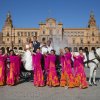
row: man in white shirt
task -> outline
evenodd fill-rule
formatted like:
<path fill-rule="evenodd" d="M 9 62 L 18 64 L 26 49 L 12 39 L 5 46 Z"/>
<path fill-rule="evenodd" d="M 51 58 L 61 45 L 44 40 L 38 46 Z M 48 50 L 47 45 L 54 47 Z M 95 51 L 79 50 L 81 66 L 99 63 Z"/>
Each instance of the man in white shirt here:
<path fill-rule="evenodd" d="M 49 41 L 51 40 L 47 41 L 47 48 L 49 54 L 52 49 L 53 51 L 53 47 L 51 45 L 51 41 Z"/>
<path fill-rule="evenodd" d="M 41 47 L 41 51 L 43 55 L 44 54 L 48 52 L 48 49 L 45 42 Z"/>

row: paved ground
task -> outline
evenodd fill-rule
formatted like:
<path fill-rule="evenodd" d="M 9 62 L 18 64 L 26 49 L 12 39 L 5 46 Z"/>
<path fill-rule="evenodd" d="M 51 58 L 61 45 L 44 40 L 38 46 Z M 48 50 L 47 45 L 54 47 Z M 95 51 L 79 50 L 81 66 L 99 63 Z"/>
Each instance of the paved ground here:
<path fill-rule="evenodd" d="M 46 86 L 47 87 L 34 87 L 32 83 L 33 82 L 26 82 L 19 84 L 16 86 L 9 87 L 11 86 L 6 86 L 0 87 L 0 100 L 100 100 L 100 80 L 99 82 L 100 78 L 100 68 L 99 66 L 97 73 L 97 82 L 98 86 L 93 86 L 86 89 L 82 89 L 84 90 L 77 88 L 72 89 L 68 89 L 61 87 L 57 87 L 53 88 L 55 87 L 51 88 Z M 87 75 L 88 77 L 89 73 L 89 69 L 85 68 Z"/>

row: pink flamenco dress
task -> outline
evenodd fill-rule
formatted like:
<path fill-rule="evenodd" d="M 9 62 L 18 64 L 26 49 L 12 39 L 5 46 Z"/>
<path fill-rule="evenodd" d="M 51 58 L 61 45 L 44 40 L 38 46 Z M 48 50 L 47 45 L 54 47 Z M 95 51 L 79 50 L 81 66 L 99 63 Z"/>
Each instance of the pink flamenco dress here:
<path fill-rule="evenodd" d="M 52 54 L 48 55 L 49 57 L 49 65 L 48 69 L 47 82 L 46 84 L 49 86 L 55 86 L 53 87 L 58 86 L 59 86 L 59 82 L 56 70 L 56 64 L 55 66 L 56 56 L 54 55 L 50 55 Z"/>
<path fill-rule="evenodd" d="M 49 65 L 50 60 L 49 62 L 49 55 L 44 55 L 44 69 L 46 77 L 47 77 L 48 73 Z"/>
<path fill-rule="evenodd" d="M 40 87 L 44 86 L 44 77 L 41 64 L 42 54 L 40 53 L 35 53 L 37 54 L 32 56 L 32 60 L 34 68 L 34 84 L 33 82 L 34 86 Z"/>
<path fill-rule="evenodd" d="M 2 55 L 0 55 L 0 86 L 1 86 L 5 85 L 6 81 L 5 83 L 6 79 L 6 56 Z"/>
<path fill-rule="evenodd" d="M 9 71 L 7 75 L 7 83 L 6 81 L 7 85 L 8 85 L 12 86 L 19 82 L 20 76 L 20 72 L 21 60 L 19 56 L 11 55 L 9 57 L 10 62 L 10 66 Z"/>
<path fill-rule="evenodd" d="M 63 86 L 68 86 L 68 88 L 74 88 L 75 86 L 74 81 L 74 77 L 71 64 L 71 56 L 72 56 L 70 52 L 68 53 L 67 53 L 63 56 L 60 57 L 60 59 L 62 67 L 61 77 L 60 82 L 60 86 L 65 87 Z"/>
<path fill-rule="evenodd" d="M 86 80 L 86 76 L 84 68 L 83 59 L 84 61 L 84 56 L 78 55 L 80 56 L 75 56 L 74 59 L 74 66 L 75 80 L 75 86 L 78 87 L 82 88 L 83 89 L 88 87 L 88 84 Z"/>

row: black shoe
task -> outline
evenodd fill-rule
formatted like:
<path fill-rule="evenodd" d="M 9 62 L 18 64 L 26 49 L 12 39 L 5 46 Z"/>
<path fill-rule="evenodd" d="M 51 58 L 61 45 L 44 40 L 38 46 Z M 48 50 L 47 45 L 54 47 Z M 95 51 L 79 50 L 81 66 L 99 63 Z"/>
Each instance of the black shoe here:
<path fill-rule="evenodd" d="M 93 85 L 96 86 L 97 86 L 97 84 L 93 82 Z"/>

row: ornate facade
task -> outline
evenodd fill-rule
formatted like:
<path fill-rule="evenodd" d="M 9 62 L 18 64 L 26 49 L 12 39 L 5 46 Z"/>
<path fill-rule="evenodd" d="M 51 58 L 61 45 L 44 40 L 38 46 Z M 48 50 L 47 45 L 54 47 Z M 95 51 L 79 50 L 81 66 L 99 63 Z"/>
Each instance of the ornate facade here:
<path fill-rule="evenodd" d="M 96 25 L 96 20 L 95 20 L 93 12 L 91 12 L 88 24 L 88 27 L 84 28 L 63 28 L 63 24 L 61 22 L 57 23 L 55 19 L 51 18 L 46 19 L 46 21 L 44 22 L 40 22 L 39 24 L 39 28 L 17 28 L 13 27 L 13 24 L 12 19 L 10 13 L 7 14 L 7 17 L 5 21 L 4 27 L 2 29 L 2 36 L 0 36 L 0 40 L 2 40 L 2 44 L 1 42 L 0 46 L 3 50 L 7 50 L 12 47 L 12 48 L 17 49 L 23 49 L 26 43 L 33 40 L 33 36 L 37 36 L 38 41 L 42 42 L 43 41 L 51 40 L 52 42 L 52 47 L 53 45 L 54 49 L 59 50 L 59 48 L 64 48 L 66 46 L 70 47 L 73 51 L 77 51 L 80 47 L 83 48 L 88 48 L 89 50 L 93 47 L 97 48 L 100 47 L 100 32 L 97 26 Z"/>

